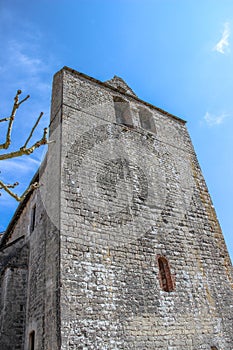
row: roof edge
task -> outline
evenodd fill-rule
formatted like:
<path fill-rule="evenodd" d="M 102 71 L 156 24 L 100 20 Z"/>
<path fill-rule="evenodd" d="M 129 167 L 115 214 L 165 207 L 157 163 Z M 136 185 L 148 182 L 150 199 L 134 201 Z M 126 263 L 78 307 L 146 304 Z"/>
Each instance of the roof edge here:
<path fill-rule="evenodd" d="M 146 105 L 158 111 L 164 115 L 182 123 L 182 124 L 186 124 L 188 122 L 187 121 L 164 110 L 158 107 L 154 106 L 154 105 L 139 98 L 135 95 L 133 95 L 126 93 L 121 92 L 116 88 L 115 88 L 107 83 L 108 82 L 103 82 L 95 78 L 89 76 L 83 73 L 77 71 L 67 66 L 64 66 L 63 68 L 56 73 L 55 74 L 55 75 L 59 73 L 64 70 L 81 77 L 92 82 L 96 82 L 95 83 L 112 90 L 116 92 L 126 96 Z"/>
<path fill-rule="evenodd" d="M 35 189 L 32 189 L 19 204 L 14 213 L 9 223 L 0 240 L 0 249 L 4 246 L 6 242 L 12 231 L 17 223 L 19 217 L 22 212 Z M 29 186 L 36 182 L 40 182 L 39 181 L 40 174 L 42 174 L 45 168 L 47 160 L 47 152 L 43 160 L 38 169 L 32 178 L 31 182 L 30 182 Z"/>

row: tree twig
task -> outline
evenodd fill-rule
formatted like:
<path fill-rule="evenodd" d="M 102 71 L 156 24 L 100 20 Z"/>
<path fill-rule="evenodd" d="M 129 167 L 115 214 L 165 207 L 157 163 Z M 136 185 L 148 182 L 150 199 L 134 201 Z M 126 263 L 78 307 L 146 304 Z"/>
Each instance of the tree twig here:
<path fill-rule="evenodd" d="M 12 128 L 16 112 L 20 105 L 27 100 L 30 96 L 28 95 L 22 100 L 19 103 L 19 95 L 23 92 L 20 90 L 18 90 L 14 99 L 14 103 L 11 114 L 9 118 L 2 119 L 1 121 L 9 121 L 8 127 L 6 135 L 6 139 L 4 143 L 0 144 L 0 149 L 8 149 L 11 143 L 11 136 Z"/>
<path fill-rule="evenodd" d="M 0 160 L 4 160 L 13 158 L 18 157 L 24 155 L 29 155 L 34 152 L 35 149 L 41 147 L 39 146 L 47 144 L 49 143 L 47 139 L 47 128 L 44 129 L 43 137 L 33 145 L 31 147 L 27 148 L 25 148 L 23 147 L 16 151 L 5 154 L 0 155 Z"/>
<path fill-rule="evenodd" d="M 5 118 L 1 119 L 0 118 L 0 122 L 2 122 L 10 120 L 10 117 Z"/>
<path fill-rule="evenodd" d="M 29 136 L 24 145 L 22 148 L 23 149 L 25 149 L 28 143 L 32 136 L 34 131 L 38 124 L 40 120 L 43 115 L 43 112 L 41 112 L 37 120 L 30 133 Z"/>
<path fill-rule="evenodd" d="M 24 192 L 21 196 L 19 196 L 10 190 L 8 186 L 10 185 L 5 185 L 0 179 L 0 189 L 3 189 L 10 195 L 18 201 L 20 202 L 21 201 L 25 198 L 28 193 L 35 189 L 39 187 L 39 183 L 35 182 L 35 183 L 30 185 Z"/>
<path fill-rule="evenodd" d="M 20 184 L 17 182 L 13 183 L 15 184 L 10 184 L 4 185 L 8 188 L 14 188 Z M 0 184 L 0 189 L 2 189 L 1 185 Z"/>

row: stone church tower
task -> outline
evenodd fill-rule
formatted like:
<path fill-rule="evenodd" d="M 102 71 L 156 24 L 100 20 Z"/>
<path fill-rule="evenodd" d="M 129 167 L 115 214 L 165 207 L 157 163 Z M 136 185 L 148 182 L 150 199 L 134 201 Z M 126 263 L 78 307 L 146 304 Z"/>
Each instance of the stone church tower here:
<path fill-rule="evenodd" d="M 154 106 L 139 99 L 121 78 L 116 77 L 104 83 L 65 67 L 55 75 L 53 85 L 50 132 L 51 143 L 45 160 L 33 181 L 39 179 L 41 186 L 31 194 L 21 203 L 0 242 L 0 350 L 6 350 L 137 350 L 217 350 L 233 350 L 233 284 L 232 267 L 221 230 L 184 121 Z"/>

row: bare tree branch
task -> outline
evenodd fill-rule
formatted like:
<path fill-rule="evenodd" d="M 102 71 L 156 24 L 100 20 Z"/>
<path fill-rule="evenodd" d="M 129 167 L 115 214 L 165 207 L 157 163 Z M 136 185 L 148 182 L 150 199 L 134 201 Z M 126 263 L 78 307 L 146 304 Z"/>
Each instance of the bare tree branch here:
<path fill-rule="evenodd" d="M 29 155 L 34 152 L 35 149 L 40 147 L 42 145 L 48 144 L 47 137 L 47 128 L 45 128 L 44 131 L 43 137 L 33 145 L 32 146 L 28 148 L 24 148 L 24 146 L 18 150 L 16 151 L 0 155 L 0 160 L 4 160 L 18 157 L 24 155 Z"/>
<path fill-rule="evenodd" d="M 43 136 L 39 141 L 35 142 L 32 146 L 28 147 L 28 144 L 32 137 L 34 132 L 38 125 L 43 115 L 43 112 L 41 112 L 30 132 L 28 137 L 23 146 L 17 150 L 12 152 L 5 153 L 0 155 L 0 160 L 4 160 L 22 156 L 25 155 L 29 155 L 33 153 L 35 149 L 39 148 L 40 146 L 48 144 L 47 134 L 48 130 L 47 128 L 44 128 Z M 8 122 L 8 126 L 6 134 L 6 138 L 4 143 L 0 144 L 0 150 L 4 150 L 8 149 L 11 143 L 11 135 L 13 124 L 16 114 L 16 112 L 20 105 L 27 100 L 31 96 L 27 95 L 23 100 L 19 101 L 19 95 L 23 92 L 20 90 L 18 90 L 14 99 L 14 103 L 10 117 L 0 119 L 0 123 L 3 122 Z M 37 182 L 29 186 L 21 196 L 19 196 L 9 189 L 15 188 L 18 184 L 18 181 L 13 184 L 5 184 L 0 179 L 0 190 L 4 189 L 7 193 L 18 201 L 24 199 L 27 194 L 34 189 L 39 187 L 39 184 Z"/>
<path fill-rule="evenodd" d="M 3 119 L 2 121 L 6 121 L 9 120 L 8 128 L 6 136 L 6 140 L 5 143 L 0 144 L 0 149 L 8 149 L 11 143 L 11 133 L 16 112 L 20 105 L 27 100 L 30 96 L 31 95 L 27 95 L 24 99 L 19 102 L 19 95 L 23 92 L 20 90 L 18 90 L 14 99 L 14 103 L 10 117 L 8 118 Z"/>
<path fill-rule="evenodd" d="M 40 120 L 43 115 L 43 112 L 41 112 L 37 120 L 30 133 L 29 136 L 24 145 L 22 148 L 25 149 L 28 143 L 32 136 L 34 131 L 38 124 Z"/>
<path fill-rule="evenodd" d="M 4 189 L 5 191 L 19 202 L 23 200 L 29 192 L 39 187 L 39 183 L 36 182 L 30 185 L 21 196 L 19 196 L 10 190 L 9 188 L 14 188 L 15 186 L 13 185 L 17 184 L 18 186 L 18 183 L 16 183 L 12 185 L 5 185 L 0 179 L 0 189 Z"/>
<path fill-rule="evenodd" d="M 6 118 L 0 119 L 0 122 L 2 122 L 10 120 L 10 117 Z"/>
<path fill-rule="evenodd" d="M 17 182 L 13 183 L 15 184 L 6 184 L 8 185 L 4 184 L 7 188 L 14 188 L 20 184 Z M 2 189 L 2 187 L 0 184 L 0 189 Z M 1 197 L 1 192 L 0 195 Z"/>

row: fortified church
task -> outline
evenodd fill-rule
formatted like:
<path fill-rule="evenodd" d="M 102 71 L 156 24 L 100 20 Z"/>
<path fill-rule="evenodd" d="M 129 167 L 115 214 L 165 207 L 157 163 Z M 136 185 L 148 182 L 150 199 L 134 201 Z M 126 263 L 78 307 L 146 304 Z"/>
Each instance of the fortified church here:
<path fill-rule="evenodd" d="M 138 98 L 129 86 L 121 78 L 115 77 L 105 83 L 66 67 L 54 75 L 52 96 L 50 130 L 50 143 L 46 158 L 32 181 L 40 181 L 40 187 L 32 192 L 21 202 L 0 242 L 0 350 L 158 350 L 233 350 L 233 280 L 232 267 L 221 230 L 187 130 L 185 121 Z"/>

